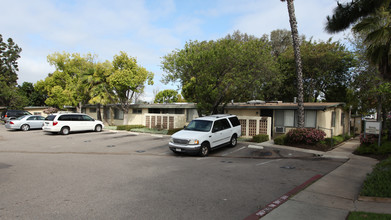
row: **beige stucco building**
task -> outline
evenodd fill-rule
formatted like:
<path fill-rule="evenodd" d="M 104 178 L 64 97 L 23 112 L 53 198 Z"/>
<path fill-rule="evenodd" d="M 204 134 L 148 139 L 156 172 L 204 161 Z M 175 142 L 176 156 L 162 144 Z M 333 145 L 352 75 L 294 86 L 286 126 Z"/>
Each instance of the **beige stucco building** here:
<path fill-rule="evenodd" d="M 255 101 L 246 103 L 231 103 L 225 106 L 224 113 L 237 115 L 241 123 L 243 136 L 247 137 L 251 137 L 258 134 L 266 134 L 271 138 L 281 135 L 296 127 L 297 127 L 297 111 L 298 107 L 297 103 L 286 103 L 278 101 L 274 102 Z M 132 125 L 142 125 L 151 128 L 168 129 L 181 128 L 195 118 L 199 117 L 194 103 L 177 103 L 173 104 L 131 104 L 125 124 Z M 328 137 L 349 133 L 349 113 L 344 110 L 345 103 L 304 103 L 305 115 L 305 127 L 321 129 L 325 132 Z M 114 105 L 108 105 L 104 107 L 101 105 L 100 110 L 101 117 L 105 125 L 124 125 L 124 112 Z M 98 114 L 97 105 L 86 105 L 82 108 L 82 112 L 87 114 L 94 118 L 98 118 Z M 43 111 L 48 107 L 27 107 L 24 109 L 35 115 L 47 116 Z"/>

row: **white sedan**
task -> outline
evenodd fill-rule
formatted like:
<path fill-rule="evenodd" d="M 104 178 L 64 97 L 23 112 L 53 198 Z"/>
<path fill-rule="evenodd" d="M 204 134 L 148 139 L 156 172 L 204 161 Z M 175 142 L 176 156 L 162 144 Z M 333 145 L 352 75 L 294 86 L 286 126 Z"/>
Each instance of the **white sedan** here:
<path fill-rule="evenodd" d="M 23 115 L 25 116 L 21 116 L 15 119 L 8 120 L 5 125 L 6 128 L 11 129 L 15 129 L 25 131 L 27 131 L 31 129 L 42 129 L 42 126 L 43 128 L 45 118 L 41 116 L 27 115 Z"/>

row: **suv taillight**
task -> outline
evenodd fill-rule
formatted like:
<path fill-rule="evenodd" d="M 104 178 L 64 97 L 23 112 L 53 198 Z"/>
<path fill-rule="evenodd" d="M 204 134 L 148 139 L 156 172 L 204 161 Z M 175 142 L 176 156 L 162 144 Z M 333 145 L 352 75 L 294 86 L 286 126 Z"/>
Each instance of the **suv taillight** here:
<path fill-rule="evenodd" d="M 56 120 L 54 123 L 53 121 L 53 126 L 57 125 L 58 123 Z"/>

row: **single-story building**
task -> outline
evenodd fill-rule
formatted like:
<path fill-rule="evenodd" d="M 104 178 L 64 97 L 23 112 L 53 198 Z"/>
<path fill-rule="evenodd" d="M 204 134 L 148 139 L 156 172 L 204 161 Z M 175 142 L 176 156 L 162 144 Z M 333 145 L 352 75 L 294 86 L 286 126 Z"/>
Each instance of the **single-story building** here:
<path fill-rule="evenodd" d="M 271 102 L 257 101 L 245 103 L 234 103 L 228 104 L 225 108 L 225 113 L 238 115 L 239 117 L 244 116 L 270 117 L 272 122 L 271 127 L 272 138 L 285 133 L 298 126 L 298 116 L 297 112 L 298 108 L 298 103 L 284 103 L 280 101 Z M 304 103 L 305 123 L 304 127 L 309 128 L 315 128 L 323 130 L 328 137 L 344 134 L 349 132 L 349 113 L 344 110 L 345 103 L 330 103 L 321 102 L 317 103 Z"/>
<path fill-rule="evenodd" d="M 259 134 L 267 134 L 271 138 L 283 134 L 296 127 L 298 119 L 297 112 L 298 107 L 297 103 L 286 103 L 279 101 L 268 102 L 262 101 L 252 101 L 245 103 L 231 103 L 226 105 L 224 109 L 224 113 L 237 115 L 242 125 L 242 135 L 249 137 Z M 171 103 L 169 104 L 131 104 L 127 119 L 129 120 L 124 124 L 135 125 L 143 125 L 150 128 L 168 129 L 181 128 L 195 118 L 199 117 L 194 103 Z M 344 134 L 349 132 L 349 113 L 345 111 L 345 103 L 329 103 L 321 102 L 319 103 L 304 103 L 305 119 L 305 127 L 310 128 L 316 128 L 325 131 L 328 137 Z M 100 106 L 100 111 L 101 117 L 105 125 L 123 125 L 124 112 L 114 105 Z M 81 111 L 97 119 L 97 105 L 84 105 Z M 24 109 L 35 115 L 47 116 L 43 111 L 48 107 L 27 107 Z"/>

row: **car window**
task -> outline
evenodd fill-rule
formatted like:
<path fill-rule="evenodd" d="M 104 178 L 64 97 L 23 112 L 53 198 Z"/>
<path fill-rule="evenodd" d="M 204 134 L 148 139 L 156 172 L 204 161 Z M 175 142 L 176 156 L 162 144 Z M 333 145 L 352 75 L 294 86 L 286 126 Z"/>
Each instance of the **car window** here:
<path fill-rule="evenodd" d="M 212 125 L 212 121 L 202 120 L 194 120 L 190 122 L 188 126 L 186 126 L 185 130 L 197 131 L 206 132 L 210 131 Z"/>
<path fill-rule="evenodd" d="M 238 118 L 236 117 L 233 117 L 229 118 L 229 119 L 233 127 L 239 126 L 240 124 L 240 122 Z"/>
<path fill-rule="evenodd" d="M 36 117 L 34 116 L 30 116 L 32 117 L 28 117 L 27 120 L 36 120 Z"/>
<path fill-rule="evenodd" d="M 53 121 L 56 116 L 57 115 L 50 115 L 46 117 L 45 120 L 48 121 Z"/>
<path fill-rule="evenodd" d="M 94 119 L 87 115 L 82 115 L 83 122 L 84 121 L 94 121 Z"/>
<path fill-rule="evenodd" d="M 213 132 L 215 132 L 227 129 L 231 127 L 228 121 L 226 120 L 228 119 L 222 119 L 215 121 L 213 128 Z"/>
<path fill-rule="evenodd" d="M 36 116 L 37 118 L 37 120 L 44 120 L 46 119 L 42 116 Z"/>
<path fill-rule="evenodd" d="M 16 120 L 20 120 L 28 116 L 24 115 L 22 116 L 20 116 L 16 118 Z"/>

